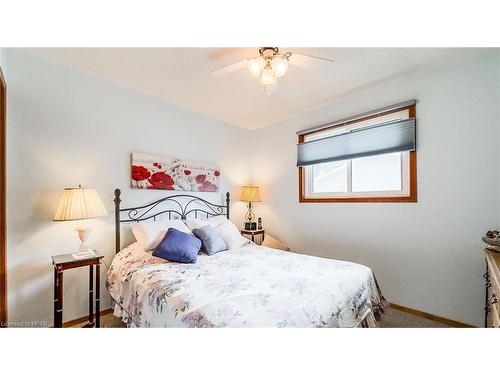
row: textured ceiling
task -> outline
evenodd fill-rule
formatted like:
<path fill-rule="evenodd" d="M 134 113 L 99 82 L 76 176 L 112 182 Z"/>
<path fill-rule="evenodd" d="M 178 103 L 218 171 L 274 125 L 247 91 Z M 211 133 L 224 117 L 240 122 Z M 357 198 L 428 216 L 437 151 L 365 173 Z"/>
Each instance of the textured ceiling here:
<path fill-rule="evenodd" d="M 291 51 L 333 59 L 334 63 L 318 61 L 305 68 L 292 66 L 284 77 L 278 81 L 278 90 L 269 96 L 262 92 L 262 88 L 257 78 L 253 77 L 244 69 L 219 77 L 211 76 L 210 71 L 245 58 L 257 56 L 257 48 L 57 48 L 23 49 L 21 51 L 49 61 L 66 65 L 86 73 L 159 98 L 163 100 L 225 121 L 249 129 L 253 129 L 265 126 L 325 104 L 339 97 L 356 91 L 382 80 L 429 65 L 478 54 L 481 49 L 421 48 L 304 48 L 282 47 L 281 51 Z"/>

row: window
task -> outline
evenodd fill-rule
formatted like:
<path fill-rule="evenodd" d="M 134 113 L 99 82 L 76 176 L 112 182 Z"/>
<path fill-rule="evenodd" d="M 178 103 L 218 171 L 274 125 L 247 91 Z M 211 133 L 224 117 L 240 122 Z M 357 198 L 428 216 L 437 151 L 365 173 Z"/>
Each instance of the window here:
<path fill-rule="evenodd" d="M 317 163 L 313 160 L 311 165 L 306 165 L 299 167 L 299 185 L 300 202 L 416 202 L 416 151 L 401 151 L 382 153 L 377 152 L 373 155 L 352 158 L 348 159 L 342 157 L 342 153 L 333 152 L 335 160 Z M 382 127 L 386 124 L 395 123 L 415 117 L 415 104 L 409 106 L 369 115 L 321 129 L 299 134 L 299 144 L 323 139 L 344 134 L 353 134 L 365 130 Z M 315 153 L 314 147 L 322 147 L 313 142 L 307 151 L 311 154 Z M 349 142 L 343 151 L 348 157 L 352 155 Z M 346 146 L 340 143 L 336 148 L 342 148 Z M 324 148 L 319 154 L 325 154 Z M 367 138 L 369 143 L 374 138 Z"/>

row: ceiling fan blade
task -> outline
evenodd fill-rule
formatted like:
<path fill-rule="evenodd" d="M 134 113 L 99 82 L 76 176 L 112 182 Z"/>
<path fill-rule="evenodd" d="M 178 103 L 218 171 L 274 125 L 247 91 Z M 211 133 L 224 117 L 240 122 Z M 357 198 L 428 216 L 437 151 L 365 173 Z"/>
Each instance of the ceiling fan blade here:
<path fill-rule="evenodd" d="M 330 59 L 321 57 L 302 54 L 293 52 L 289 58 L 290 64 L 305 68 L 307 68 L 311 66 L 311 64 L 320 63 L 331 63 L 336 62 L 332 59 Z"/>
<path fill-rule="evenodd" d="M 243 68 L 247 67 L 247 61 L 248 60 L 244 59 L 237 62 L 212 71 L 211 74 L 214 76 L 222 76 L 233 72 Z"/>

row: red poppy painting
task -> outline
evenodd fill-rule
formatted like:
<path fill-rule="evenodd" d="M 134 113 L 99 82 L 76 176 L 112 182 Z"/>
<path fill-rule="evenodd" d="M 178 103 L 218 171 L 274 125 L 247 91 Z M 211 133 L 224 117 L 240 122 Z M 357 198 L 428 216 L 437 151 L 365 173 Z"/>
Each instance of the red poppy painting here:
<path fill-rule="evenodd" d="M 171 176 L 167 174 L 164 172 L 157 172 L 153 174 L 152 174 L 150 180 L 149 178 L 148 181 L 151 185 L 147 188 L 152 189 L 173 190 L 174 181 Z"/>
<path fill-rule="evenodd" d="M 215 165 L 208 163 L 198 162 L 171 157 L 138 153 L 132 153 L 132 160 L 131 179 L 133 188 L 144 189 L 175 190 L 207 192 L 215 192 L 219 191 L 220 169 Z"/>
<path fill-rule="evenodd" d="M 151 174 L 148 170 L 148 169 L 142 166 L 138 166 L 134 165 L 132 167 L 132 179 L 136 181 L 141 181 L 147 179 L 151 176 Z"/>

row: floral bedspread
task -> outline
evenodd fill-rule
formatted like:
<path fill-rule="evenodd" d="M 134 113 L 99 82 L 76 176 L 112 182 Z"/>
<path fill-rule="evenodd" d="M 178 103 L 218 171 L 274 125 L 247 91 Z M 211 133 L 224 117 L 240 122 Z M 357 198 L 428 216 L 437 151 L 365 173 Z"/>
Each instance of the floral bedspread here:
<path fill-rule="evenodd" d="M 364 321 L 369 326 L 375 326 L 375 318 L 383 309 L 383 300 L 372 272 L 368 267 L 353 263 L 298 254 L 262 247 L 252 244 L 216 254 L 212 256 L 200 255 L 196 264 L 182 264 L 164 261 L 143 250 L 137 242 L 117 254 L 108 272 L 106 285 L 114 301 L 114 313 L 131 327 L 357 327 Z"/>

